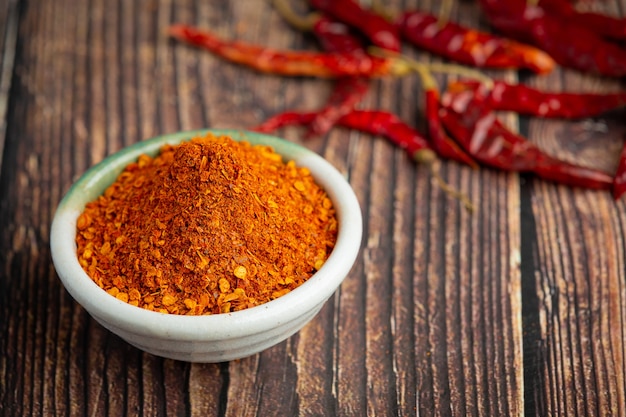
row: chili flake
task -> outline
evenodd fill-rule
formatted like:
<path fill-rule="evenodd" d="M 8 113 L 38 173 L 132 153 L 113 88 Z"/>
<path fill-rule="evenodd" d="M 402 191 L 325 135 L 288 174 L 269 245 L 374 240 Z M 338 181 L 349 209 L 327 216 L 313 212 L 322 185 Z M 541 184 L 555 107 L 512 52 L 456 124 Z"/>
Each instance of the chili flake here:
<path fill-rule="evenodd" d="M 177 145 L 164 145 L 157 157 L 143 155 L 134 163 L 129 164 L 102 196 L 87 205 L 77 221 L 77 254 L 82 267 L 95 282 L 111 295 L 136 306 L 165 313 L 194 315 L 223 313 L 240 310 L 261 304 L 288 293 L 307 280 L 325 261 L 336 243 L 337 221 L 332 203 L 325 193 L 315 182 L 308 169 L 298 167 L 291 161 L 286 163 L 270 147 L 235 141 L 228 137 L 209 134 Z"/>

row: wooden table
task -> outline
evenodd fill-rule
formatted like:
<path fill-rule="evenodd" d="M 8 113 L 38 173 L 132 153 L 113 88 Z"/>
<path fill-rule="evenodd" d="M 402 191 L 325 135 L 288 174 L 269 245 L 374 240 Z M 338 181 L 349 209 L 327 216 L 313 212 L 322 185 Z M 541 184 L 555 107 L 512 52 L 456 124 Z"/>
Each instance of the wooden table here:
<path fill-rule="evenodd" d="M 487 169 L 474 170 L 450 161 L 442 164 L 442 177 L 477 203 L 473 214 L 442 192 L 427 171 L 383 139 L 336 128 L 328 136 L 304 140 L 301 130 L 293 128 L 278 133 L 320 153 L 349 178 L 363 208 L 365 233 L 360 256 L 344 284 L 313 321 L 292 338 L 256 356 L 221 364 L 192 364 L 159 358 L 139 351 L 99 326 L 64 290 L 50 261 L 49 226 L 56 206 L 73 181 L 90 166 L 126 145 L 163 133 L 207 127 L 245 129 L 284 109 L 312 110 L 323 104 L 333 84 L 328 81 L 262 75 L 169 40 L 163 33 L 170 22 L 186 22 L 209 27 L 223 35 L 279 48 L 314 49 L 315 40 L 290 28 L 270 5 L 262 1 L 140 1 L 0 0 L 0 238 L 0 415 L 192 415 L 196 416 L 533 415 L 626 415 L 626 200 L 614 201 L 608 193 L 568 188 L 529 177 Z M 566 122 L 502 115 L 508 124 L 554 155 L 610 171 L 615 170 L 626 127 L 624 110 L 597 119 Z M 424 129 L 422 88 L 416 76 L 375 81 L 361 107 L 391 110 L 419 129 Z M 561 69 L 542 77 L 488 70 L 492 76 L 547 89 L 579 91 L 613 91 L 626 88 L 623 82 Z M 450 19 L 488 30 L 474 1 L 454 3 Z M 596 10 L 617 15 L 626 13 L 625 0 L 591 1 Z M 405 53 L 425 62 L 440 59 L 406 46 Z M 410 6 L 437 12 L 438 2 L 419 1 Z M 396 0 L 388 2 L 396 10 L 407 6 Z"/>

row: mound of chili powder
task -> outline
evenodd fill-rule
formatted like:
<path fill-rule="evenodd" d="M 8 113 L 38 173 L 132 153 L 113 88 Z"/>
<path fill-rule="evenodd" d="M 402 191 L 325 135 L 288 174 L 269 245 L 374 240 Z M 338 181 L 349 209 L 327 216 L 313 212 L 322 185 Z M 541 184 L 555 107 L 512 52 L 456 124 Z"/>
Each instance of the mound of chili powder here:
<path fill-rule="evenodd" d="M 326 260 L 336 241 L 337 222 L 331 201 L 315 182 L 306 168 L 297 167 L 293 162 L 286 163 L 269 147 L 234 141 L 230 137 L 210 135 L 174 146 L 165 145 L 157 157 L 141 156 L 136 163 L 131 163 L 101 197 L 87 205 L 77 221 L 77 254 L 82 267 L 95 282 L 110 294 L 133 305 L 165 313 L 198 315 L 235 311 L 261 304 L 287 293 L 308 279 Z"/>

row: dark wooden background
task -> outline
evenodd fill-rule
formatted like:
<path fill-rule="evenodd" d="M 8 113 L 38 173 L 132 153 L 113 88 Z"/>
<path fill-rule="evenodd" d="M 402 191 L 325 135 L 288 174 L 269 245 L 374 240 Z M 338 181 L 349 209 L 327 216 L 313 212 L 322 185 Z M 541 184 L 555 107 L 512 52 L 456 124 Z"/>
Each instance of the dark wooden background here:
<path fill-rule="evenodd" d="M 167 39 L 163 32 L 170 23 L 185 22 L 208 27 L 224 35 L 278 48 L 316 49 L 314 39 L 292 30 L 264 0 L 212 1 L 0 0 L 0 414 L 6 416 L 35 415 L 261 416 L 468 415 L 593 416 L 626 415 L 626 199 L 615 202 L 608 193 L 567 188 L 527 177 L 485 169 L 476 171 L 449 161 L 441 167 L 445 179 L 477 202 L 477 212 L 469 213 L 432 183 L 427 171 L 382 139 L 338 129 L 323 137 L 305 141 L 297 128 L 279 133 L 318 152 L 347 175 L 362 205 L 365 224 L 362 251 L 348 279 L 311 324 L 285 342 L 253 357 L 222 364 L 191 364 L 158 358 L 138 351 L 94 322 L 60 285 L 49 256 L 49 226 L 57 204 L 70 185 L 88 167 L 126 145 L 159 134 L 206 127 L 246 128 L 283 109 L 313 110 L 324 102 L 333 84 L 323 80 L 283 78 L 255 73 Z M 603 169 L 614 170 L 626 130 L 626 110 L 595 119 L 569 122 L 507 117 L 506 121 L 554 154 Z M 362 106 L 391 110 L 419 128 L 424 129 L 422 90 L 416 77 L 375 81 Z M 492 70 L 489 75 L 545 88 L 578 91 L 612 91 L 626 88 L 625 83 L 560 69 L 542 78 Z M 473 0 L 454 3 L 451 18 L 471 26 L 487 29 Z M 625 0 L 586 1 L 594 10 L 625 16 Z M 389 0 L 391 8 L 414 7 L 437 12 L 440 2 Z M 406 46 L 404 53 L 425 61 L 439 59 Z"/>

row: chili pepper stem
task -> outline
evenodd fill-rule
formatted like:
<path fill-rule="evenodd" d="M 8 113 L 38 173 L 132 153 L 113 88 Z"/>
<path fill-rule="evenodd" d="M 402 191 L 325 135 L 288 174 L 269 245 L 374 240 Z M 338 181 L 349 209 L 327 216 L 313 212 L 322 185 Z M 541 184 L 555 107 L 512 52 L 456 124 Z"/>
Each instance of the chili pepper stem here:
<path fill-rule="evenodd" d="M 423 63 L 404 55 L 373 46 L 368 48 L 368 52 L 373 55 L 382 57 L 393 58 L 396 62 L 400 62 L 405 66 L 417 72 L 421 75 L 428 71 L 437 72 L 467 77 L 481 82 L 486 85 L 489 89 L 493 88 L 494 82 L 491 78 L 481 72 L 461 65 L 441 63 Z M 422 81 L 427 81 L 423 79 Z"/>
<path fill-rule="evenodd" d="M 429 63 L 427 67 L 434 72 L 445 73 L 451 75 L 466 76 L 464 77 L 476 79 L 481 82 L 487 86 L 490 90 L 493 89 L 494 83 L 493 79 L 492 79 L 483 73 L 464 66 L 451 64 L 439 63 Z"/>
<path fill-rule="evenodd" d="M 475 212 L 475 206 L 466 194 L 454 188 L 443 179 L 440 173 L 440 167 L 441 165 L 439 160 L 435 160 L 430 166 L 431 175 L 437 184 L 437 186 L 449 196 L 460 201 L 466 209 L 470 212 Z"/>
<path fill-rule="evenodd" d="M 298 15 L 289 4 L 287 0 L 269 0 L 270 3 L 285 20 L 293 27 L 303 32 L 307 32 L 311 31 L 316 21 L 320 18 L 320 14 L 314 12 L 304 16 Z"/>
<path fill-rule="evenodd" d="M 386 7 L 381 0 L 371 0 L 370 5 L 370 9 L 389 21 L 394 21 L 395 17 L 395 14 Z"/>
<path fill-rule="evenodd" d="M 429 69 L 426 64 L 415 62 L 410 65 L 419 75 L 422 83 L 423 88 L 426 90 L 439 90 L 438 85 L 434 77 Z"/>
<path fill-rule="evenodd" d="M 430 149 L 421 149 L 413 154 L 413 158 L 416 162 L 425 166 L 429 167 L 430 173 L 439 188 L 449 196 L 460 201 L 469 212 L 472 212 L 476 209 L 474 205 L 466 194 L 454 188 L 444 180 L 440 173 L 441 163 L 436 154 Z"/>
<path fill-rule="evenodd" d="M 448 21 L 451 13 L 453 2 L 453 0 L 442 0 L 442 2 L 437 16 L 438 18 L 438 24 L 440 28 L 444 27 Z"/>
<path fill-rule="evenodd" d="M 422 164 L 428 166 L 432 166 L 438 159 L 435 153 L 430 149 L 422 149 L 417 151 L 413 154 L 413 158 L 417 163 Z"/>

